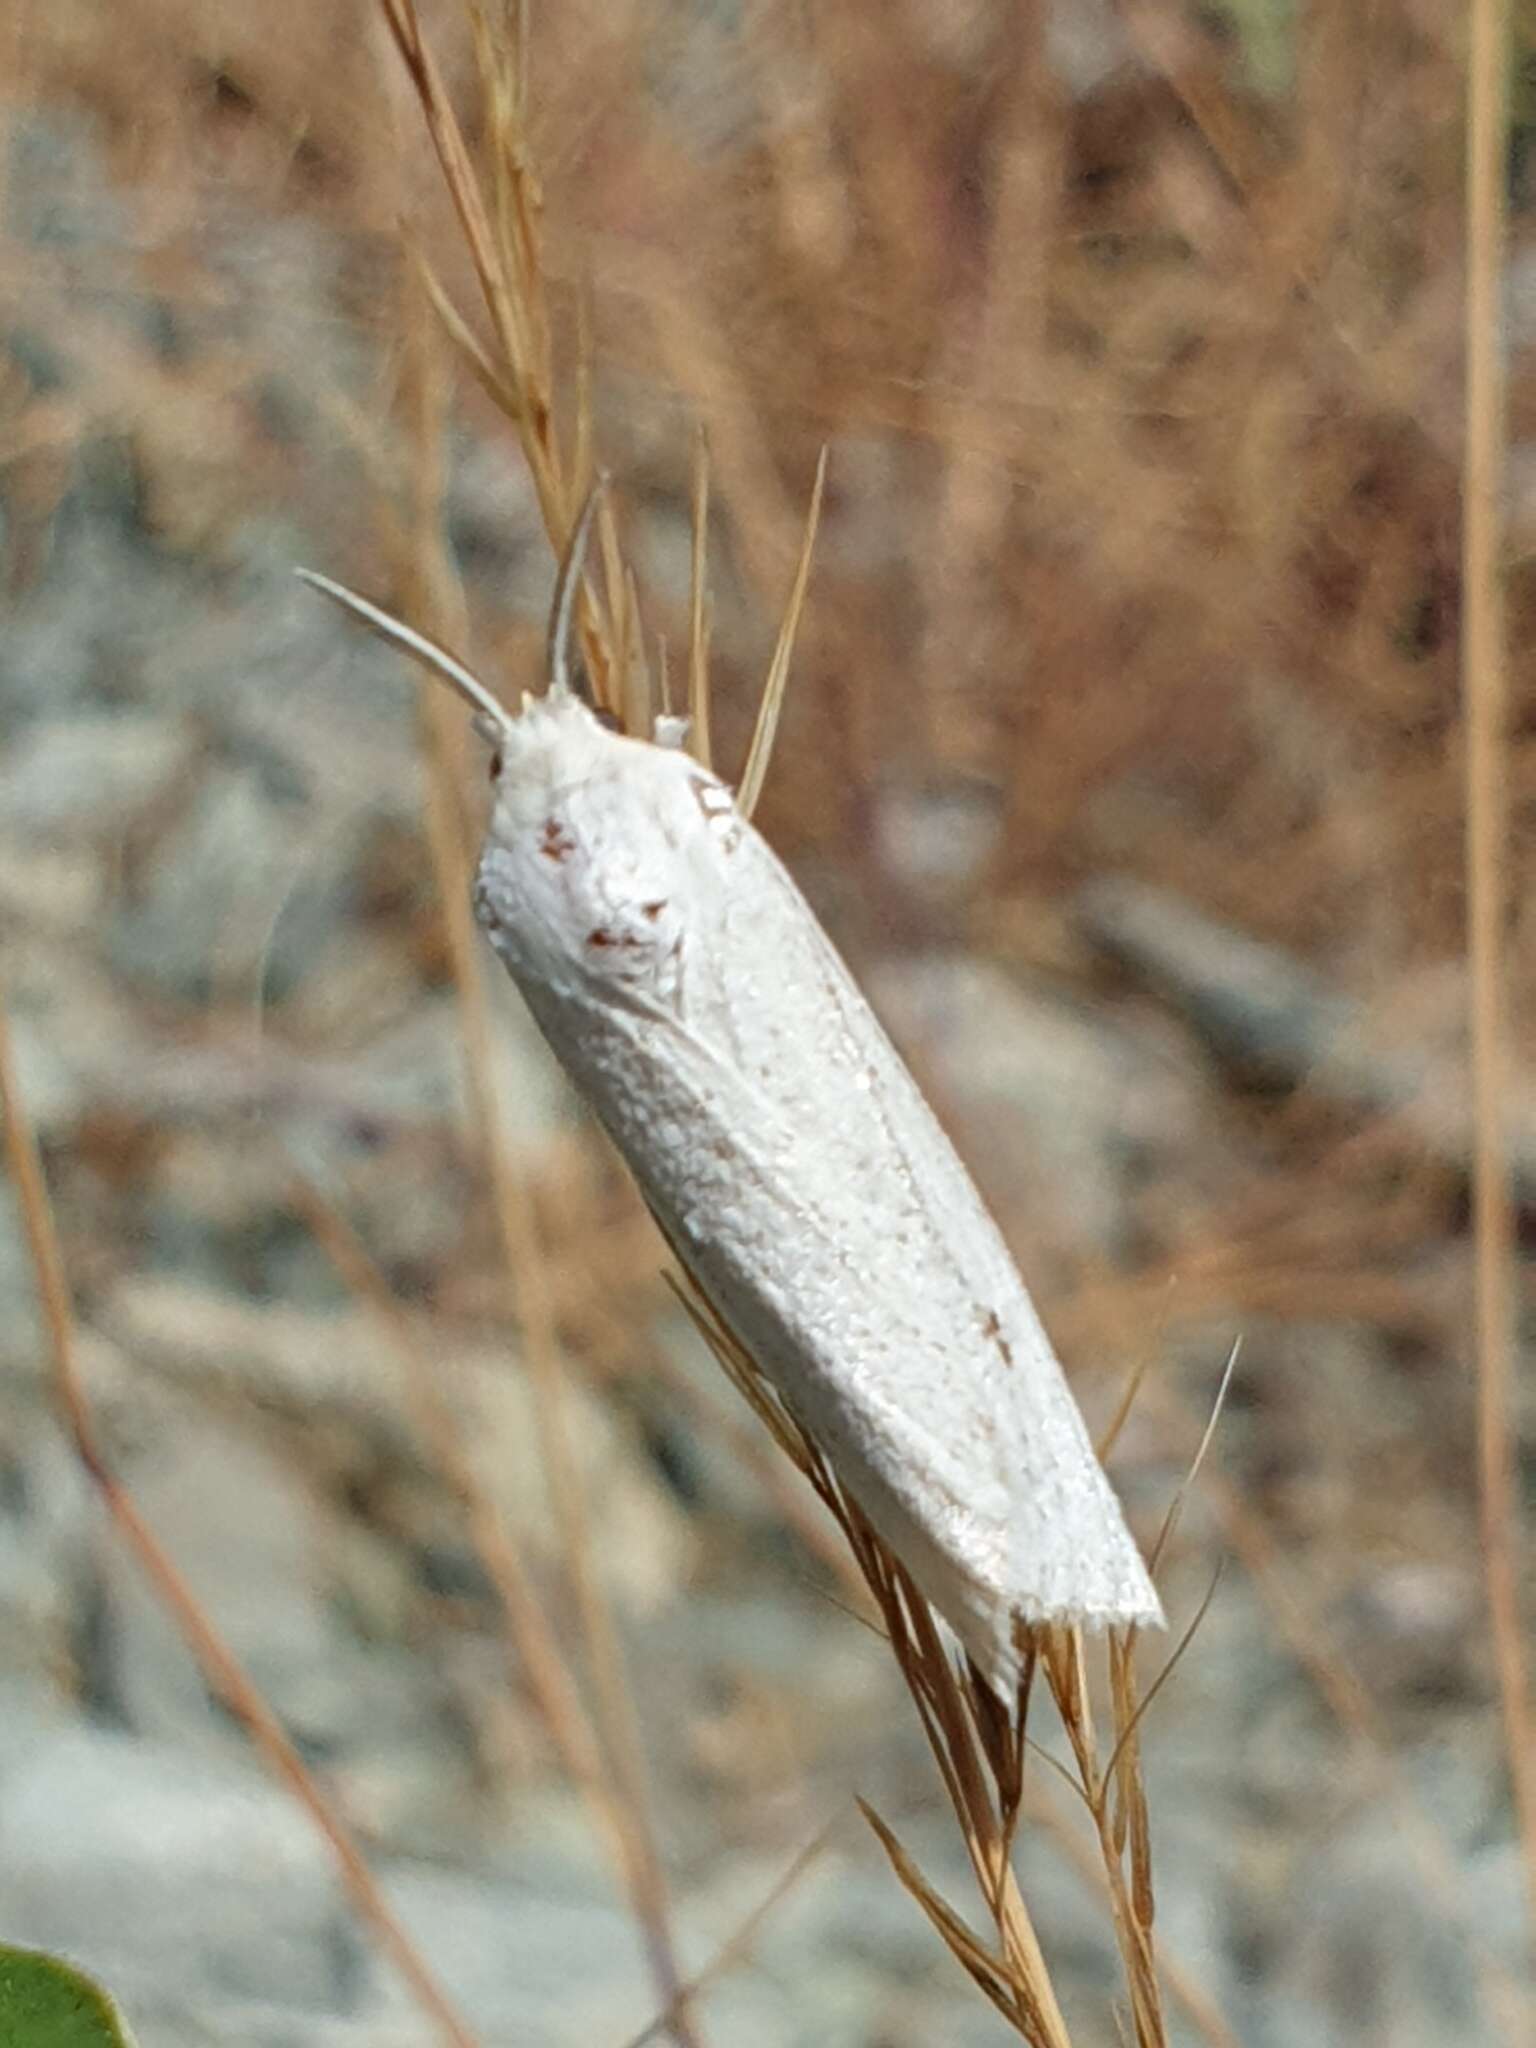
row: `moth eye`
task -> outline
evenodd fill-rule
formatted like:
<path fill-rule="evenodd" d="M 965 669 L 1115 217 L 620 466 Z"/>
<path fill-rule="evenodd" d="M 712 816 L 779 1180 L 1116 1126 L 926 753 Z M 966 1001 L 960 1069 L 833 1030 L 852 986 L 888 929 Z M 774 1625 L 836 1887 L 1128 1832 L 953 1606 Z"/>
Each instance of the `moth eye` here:
<path fill-rule="evenodd" d="M 489 764 L 489 780 L 494 784 L 500 777 L 503 767 L 503 754 L 499 748 L 492 753 Z"/>

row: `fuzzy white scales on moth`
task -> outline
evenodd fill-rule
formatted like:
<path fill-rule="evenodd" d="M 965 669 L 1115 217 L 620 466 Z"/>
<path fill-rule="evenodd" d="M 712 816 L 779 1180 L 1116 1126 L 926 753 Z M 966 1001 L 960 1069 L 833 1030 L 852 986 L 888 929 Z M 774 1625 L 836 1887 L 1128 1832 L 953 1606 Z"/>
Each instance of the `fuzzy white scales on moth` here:
<path fill-rule="evenodd" d="M 1005 1691 L 1018 1673 L 1020 1628 L 1046 1623 L 1159 1624 L 1161 1606 L 1021 1277 L 962 1163 L 798 888 L 722 783 L 676 745 L 629 738 L 601 721 L 571 685 L 564 656 L 585 520 L 561 574 L 547 690 L 511 715 L 453 658 L 338 586 L 310 579 L 449 681 L 472 704 L 493 752 L 493 804 L 474 889 L 475 914 L 561 1062 L 623 1155 L 665 1234 L 713 1310 L 824 1453 L 841 1483 L 987 1677 Z"/>

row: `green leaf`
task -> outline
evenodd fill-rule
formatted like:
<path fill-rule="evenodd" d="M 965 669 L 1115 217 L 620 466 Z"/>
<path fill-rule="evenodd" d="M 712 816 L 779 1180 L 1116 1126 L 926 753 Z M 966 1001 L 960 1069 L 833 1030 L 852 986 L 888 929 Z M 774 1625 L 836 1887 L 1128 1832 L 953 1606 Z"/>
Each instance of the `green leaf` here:
<path fill-rule="evenodd" d="M 112 1998 L 76 1968 L 48 1954 L 0 1945 L 0 2041 L 7 2048 L 134 2048 L 131 2035 Z"/>

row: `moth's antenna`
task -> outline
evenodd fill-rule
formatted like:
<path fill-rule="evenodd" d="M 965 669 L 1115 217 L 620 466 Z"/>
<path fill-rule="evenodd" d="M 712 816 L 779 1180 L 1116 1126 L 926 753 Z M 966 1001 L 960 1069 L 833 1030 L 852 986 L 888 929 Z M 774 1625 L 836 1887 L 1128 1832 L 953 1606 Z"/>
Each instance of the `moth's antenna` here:
<path fill-rule="evenodd" d="M 318 573 L 300 567 L 294 571 L 301 580 L 359 618 L 381 638 L 405 652 L 447 682 L 496 732 L 508 729 L 513 720 L 488 690 L 457 660 L 437 644 L 349 588 Z"/>
<path fill-rule="evenodd" d="M 551 611 L 546 654 L 547 692 L 552 697 L 577 695 L 591 706 L 590 689 L 573 683 L 569 645 L 589 534 L 596 506 L 608 482 L 607 473 L 599 470 L 587 492 L 560 566 Z"/>

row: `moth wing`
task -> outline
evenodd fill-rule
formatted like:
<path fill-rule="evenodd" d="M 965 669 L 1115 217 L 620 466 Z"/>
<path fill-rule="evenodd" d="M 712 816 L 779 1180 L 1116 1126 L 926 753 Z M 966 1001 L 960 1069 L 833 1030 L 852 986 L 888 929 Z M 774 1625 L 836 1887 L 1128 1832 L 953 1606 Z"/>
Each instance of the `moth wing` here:
<path fill-rule="evenodd" d="M 879 1447 L 882 1473 L 908 1499 L 914 1479 L 936 1509 L 944 1497 L 964 1503 L 957 1520 L 936 1517 L 947 1529 L 940 1556 L 969 1576 L 979 1568 L 991 1604 L 1002 1591 L 1027 1619 L 1161 1623 L 1161 1605 L 1018 1268 L 958 1155 L 851 974 L 772 850 L 754 834 L 745 848 L 753 869 L 740 897 L 755 905 L 747 950 L 774 960 L 777 1006 L 794 1012 L 817 1055 L 785 1065 L 775 1054 L 783 1028 L 773 1002 L 739 1001 L 745 962 L 733 958 L 730 930 L 720 936 L 714 1001 L 726 1015 L 738 1060 L 766 1097 L 836 1153 L 828 1171 L 806 1179 L 836 1187 L 834 1205 L 852 1244 L 869 1237 L 860 1217 L 877 1212 L 897 1257 L 874 1260 L 867 1279 L 913 1346 L 901 1376 L 900 1404 Z"/>
<path fill-rule="evenodd" d="M 506 888 L 507 921 L 491 933 L 558 1054 L 628 1160 L 650 1205 L 707 1299 L 823 1449 L 847 1490 L 987 1671 L 1007 1682 L 1013 1621 L 1152 1618 L 1157 1604 L 1056 1360 L 1002 1239 L 931 1111 L 794 883 L 759 836 L 725 804 L 709 806 L 707 832 L 651 833 L 652 811 L 638 802 L 629 825 L 576 817 L 574 795 L 562 815 L 587 861 L 580 869 L 582 912 L 562 915 L 559 933 L 586 933 L 586 955 L 564 968 L 530 953 L 518 893 Z"/>

